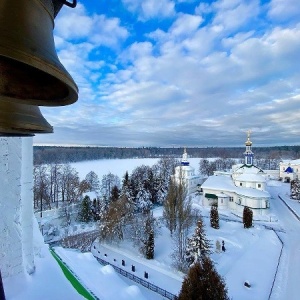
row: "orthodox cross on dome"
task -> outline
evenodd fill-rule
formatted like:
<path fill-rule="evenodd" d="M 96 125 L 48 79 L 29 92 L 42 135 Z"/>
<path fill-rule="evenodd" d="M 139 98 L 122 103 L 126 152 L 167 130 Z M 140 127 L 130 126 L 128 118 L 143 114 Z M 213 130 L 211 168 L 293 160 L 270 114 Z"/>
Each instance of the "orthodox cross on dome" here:
<path fill-rule="evenodd" d="M 246 146 L 251 146 L 252 144 L 252 142 L 250 140 L 250 136 L 252 132 L 253 131 L 249 130 L 245 132 L 247 133 L 247 141 L 245 142 Z"/>
<path fill-rule="evenodd" d="M 188 155 L 187 154 L 186 147 L 184 147 L 184 154 L 183 152 L 182 158 L 181 165 L 186 166 L 190 165 L 189 164 L 188 159 L 187 161 Z"/>
<path fill-rule="evenodd" d="M 254 155 L 251 148 L 252 144 L 251 140 L 250 139 L 250 134 L 252 133 L 251 130 L 249 130 L 245 133 L 247 133 L 247 141 L 245 143 L 246 147 L 246 151 L 244 152 L 245 158 L 245 164 L 249 166 L 253 165 L 253 157 Z"/>

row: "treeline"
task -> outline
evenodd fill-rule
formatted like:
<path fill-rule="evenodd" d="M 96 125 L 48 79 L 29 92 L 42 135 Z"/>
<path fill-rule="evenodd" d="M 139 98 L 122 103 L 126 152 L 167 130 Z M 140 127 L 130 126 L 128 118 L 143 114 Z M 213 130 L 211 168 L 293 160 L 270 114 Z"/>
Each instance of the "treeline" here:
<path fill-rule="evenodd" d="M 146 158 L 173 157 L 180 157 L 183 152 L 183 147 L 175 148 L 145 147 L 136 148 L 118 147 L 69 147 L 47 146 L 34 146 L 34 164 L 67 163 L 91 160 L 104 159 Z M 213 157 L 228 158 L 242 158 L 245 147 L 207 147 L 203 148 L 197 147 L 189 147 L 187 150 L 190 157 L 209 158 Z M 299 158 L 300 154 L 300 146 L 276 146 L 274 147 L 254 147 L 253 149 L 256 158 L 266 158 L 272 156 L 281 159 L 288 159 Z"/>
<path fill-rule="evenodd" d="M 34 209 L 38 211 L 55 208 L 80 202 L 84 193 L 90 192 L 94 192 L 103 205 L 107 206 L 110 202 L 114 202 L 125 195 L 128 200 L 133 203 L 136 211 L 140 211 L 149 210 L 153 205 L 162 204 L 168 189 L 169 180 L 179 162 L 179 161 L 173 158 L 161 158 L 158 162 L 151 167 L 143 165 L 135 168 L 131 174 L 125 173 L 122 179 L 111 173 L 104 175 L 100 179 L 92 169 L 86 176 L 84 180 L 80 180 L 77 170 L 68 164 L 47 164 L 34 166 Z"/>

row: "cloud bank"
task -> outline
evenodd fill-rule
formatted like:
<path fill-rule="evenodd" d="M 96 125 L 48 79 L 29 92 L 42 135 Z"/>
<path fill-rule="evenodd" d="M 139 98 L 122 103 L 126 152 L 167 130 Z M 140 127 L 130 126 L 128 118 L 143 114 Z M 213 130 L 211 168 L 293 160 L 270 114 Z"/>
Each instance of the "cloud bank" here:
<path fill-rule="evenodd" d="M 43 114 L 54 127 L 55 133 L 47 135 L 36 135 L 34 143 L 130 146 L 241 146 L 245 139 L 245 130 L 252 129 L 254 142 L 257 146 L 270 145 L 299 144 L 300 136 L 300 64 L 300 7 L 297 0 L 275 0 L 269 1 L 247 0 L 189 1 L 119 0 L 108 2 L 102 1 L 87 1 L 80 1 L 76 9 L 64 8 L 57 18 L 54 32 L 58 56 L 79 86 L 79 101 L 71 106 L 55 108 L 42 108 Z"/>

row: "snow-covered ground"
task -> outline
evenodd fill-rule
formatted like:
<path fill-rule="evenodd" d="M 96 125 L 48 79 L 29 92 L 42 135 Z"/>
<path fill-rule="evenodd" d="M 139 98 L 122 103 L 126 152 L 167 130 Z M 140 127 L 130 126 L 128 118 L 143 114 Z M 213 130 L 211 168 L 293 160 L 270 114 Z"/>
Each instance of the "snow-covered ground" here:
<path fill-rule="evenodd" d="M 269 298 L 281 251 L 282 245 L 276 234 L 273 230 L 267 229 L 264 225 L 275 228 L 283 243 L 283 249 L 274 286 L 270 298 L 276 300 L 286 299 L 293 300 L 298 299 L 298 281 L 300 273 L 300 223 L 278 197 L 278 194 L 287 196 L 289 185 L 275 181 L 268 187 L 272 196 L 271 203 L 271 222 L 254 221 L 254 228 L 244 229 L 239 218 L 227 212 L 220 211 L 221 220 L 219 230 L 212 229 L 209 225 L 208 210 L 202 208 L 202 213 L 206 226 L 207 235 L 214 247 L 217 239 L 225 242 L 226 252 L 214 253 L 212 257 L 220 274 L 224 277 L 229 291 L 230 299 L 248 299 L 263 300 Z M 91 253 L 81 253 L 75 250 L 65 249 L 57 247 L 56 251 L 62 259 L 80 279 L 83 284 L 102 300 L 134 299 L 163 299 L 159 295 L 117 274 L 111 266 L 101 266 Z M 59 299 L 82 299 L 69 283 L 45 246 L 41 246 L 40 234 L 36 225 L 35 229 L 36 245 L 36 272 L 31 276 L 23 276 L 5 279 L 4 284 L 7 300 L 40 299 L 50 300 Z M 112 248 L 106 245 L 95 245 L 95 251 L 109 262 L 120 267 L 122 258 L 126 261 L 125 270 L 130 271 L 133 263 L 137 269 L 134 274 L 143 278 L 145 270 L 149 275 L 149 281 L 175 294 L 179 292 L 183 275 L 170 267 L 172 244 L 167 228 L 162 227 L 161 234 L 156 238 L 155 260 L 146 260 L 128 244 L 122 243 L 117 247 Z M 99 166 L 94 162 L 88 166 L 80 168 L 76 167 L 82 179 L 90 171 L 101 170 L 103 175 L 110 172 L 119 176 L 130 170 L 125 164 L 123 169 L 119 171 L 120 164 L 119 160 L 107 160 L 105 164 L 113 161 L 117 164 L 108 168 L 103 167 L 103 162 Z M 147 163 L 141 159 L 139 163 L 128 163 L 132 169 L 142 164 L 151 165 L 151 160 Z M 190 159 L 191 165 L 198 169 L 199 159 Z M 294 201 L 294 210 L 298 212 L 298 202 Z M 244 286 L 245 280 L 251 284 L 250 289 Z M 161 215 L 161 209 L 156 209 L 155 216 Z M 201 202 L 195 199 L 194 206 L 199 206 Z M 285 199 L 288 203 L 293 200 Z"/>
<path fill-rule="evenodd" d="M 157 158 L 145 158 L 143 159 L 106 159 L 90 161 L 86 161 L 82 162 L 72 163 L 71 166 L 76 169 L 81 180 L 85 178 L 85 177 L 90 171 L 94 171 L 98 176 L 101 181 L 103 175 L 107 175 L 109 173 L 116 175 L 121 179 L 122 179 L 127 170 L 129 174 L 137 167 L 142 165 L 151 166 L 157 163 L 159 159 Z M 199 169 L 200 158 L 189 158 L 190 165 L 195 168 L 197 173 Z M 179 156 L 178 159 L 182 159 Z"/>

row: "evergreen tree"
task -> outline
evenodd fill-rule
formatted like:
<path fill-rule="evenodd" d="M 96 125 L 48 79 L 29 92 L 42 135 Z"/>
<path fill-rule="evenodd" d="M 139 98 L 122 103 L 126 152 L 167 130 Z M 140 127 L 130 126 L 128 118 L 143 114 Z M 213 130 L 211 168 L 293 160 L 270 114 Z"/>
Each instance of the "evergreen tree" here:
<path fill-rule="evenodd" d="M 252 227 L 253 217 L 253 213 L 251 209 L 249 207 L 245 206 L 243 212 L 243 220 L 244 228 L 250 228 Z"/>
<path fill-rule="evenodd" d="M 294 179 L 296 180 L 292 180 L 291 183 L 290 187 L 291 191 L 291 198 L 296 200 L 300 200 L 300 183 L 299 179 Z"/>
<path fill-rule="evenodd" d="M 131 183 L 128 172 L 127 170 L 122 181 L 122 186 L 120 194 L 120 198 L 123 198 L 125 197 L 129 200 L 127 201 L 133 202 L 133 199 L 131 189 Z"/>
<path fill-rule="evenodd" d="M 81 203 L 81 208 L 79 212 L 79 221 L 84 222 L 88 222 L 90 221 L 92 217 L 92 213 L 91 202 L 89 196 L 85 196 Z"/>
<path fill-rule="evenodd" d="M 185 254 L 185 258 L 189 265 L 195 264 L 195 263 L 204 260 L 202 259 L 210 254 L 211 254 L 211 244 L 209 240 L 207 239 L 206 235 L 203 221 L 201 215 L 200 218 L 197 223 L 197 226 L 194 233 L 191 238 L 188 238 Z"/>
<path fill-rule="evenodd" d="M 154 221 L 153 214 L 149 212 L 147 216 L 144 233 L 144 243 L 145 257 L 148 259 L 153 259 L 154 257 Z"/>
<path fill-rule="evenodd" d="M 211 207 L 210 216 L 210 221 L 211 227 L 215 229 L 219 229 L 219 218 L 218 207 L 216 205 L 212 205 Z"/>
<path fill-rule="evenodd" d="M 144 213 L 149 211 L 152 208 L 153 204 L 151 201 L 151 196 L 150 192 L 146 189 L 140 189 L 136 197 L 136 211 Z"/>
<path fill-rule="evenodd" d="M 178 300 L 229 300 L 227 293 L 226 285 L 223 279 L 217 272 L 211 260 L 207 257 L 205 257 L 202 262 L 203 263 L 198 262 L 191 266 L 188 273 L 183 282 L 181 290 L 179 295 Z"/>
<path fill-rule="evenodd" d="M 118 187 L 118 186 L 115 185 L 115 187 L 114 185 L 111 191 L 111 195 L 110 200 L 112 201 L 116 201 L 118 200 L 120 195 L 120 191 Z"/>

